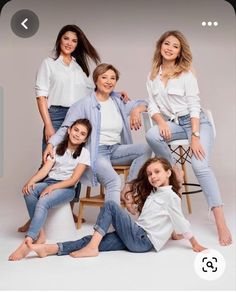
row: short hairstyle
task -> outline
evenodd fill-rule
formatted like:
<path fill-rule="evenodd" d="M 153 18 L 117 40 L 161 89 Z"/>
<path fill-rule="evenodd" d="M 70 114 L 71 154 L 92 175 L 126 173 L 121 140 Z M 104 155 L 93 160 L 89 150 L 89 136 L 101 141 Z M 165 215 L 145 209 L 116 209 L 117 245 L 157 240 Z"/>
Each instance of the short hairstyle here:
<path fill-rule="evenodd" d="M 103 74 L 107 71 L 110 70 L 114 71 L 114 72 L 116 76 L 116 81 L 120 80 L 119 79 L 119 76 L 120 74 L 118 70 L 112 65 L 110 64 L 103 63 L 99 65 L 98 65 L 93 72 L 93 80 L 95 84 L 96 84 L 98 77 Z"/>

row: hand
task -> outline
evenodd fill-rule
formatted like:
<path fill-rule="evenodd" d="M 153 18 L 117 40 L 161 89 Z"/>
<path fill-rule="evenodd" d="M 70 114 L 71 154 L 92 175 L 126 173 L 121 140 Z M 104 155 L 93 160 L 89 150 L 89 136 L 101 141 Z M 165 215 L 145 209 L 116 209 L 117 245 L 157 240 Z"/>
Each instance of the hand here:
<path fill-rule="evenodd" d="M 45 134 L 44 132 L 45 135 L 45 139 L 47 143 L 48 141 L 49 140 L 51 136 L 55 134 L 55 129 L 51 126 L 46 126 L 45 129 Z"/>
<path fill-rule="evenodd" d="M 171 138 L 171 130 L 167 122 L 163 120 L 163 121 L 158 123 L 159 131 L 160 131 L 160 135 L 166 140 L 170 140 Z"/>
<path fill-rule="evenodd" d="M 48 195 L 49 195 L 56 189 L 54 185 L 53 184 L 47 187 L 41 192 L 40 197 L 42 197 Z"/>
<path fill-rule="evenodd" d="M 205 153 L 203 148 L 200 142 L 200 141 L 199 137 L 196 137 L 192 136 L 190 147 L 191 151 L 197 159 L 202 160 L 205 158 Z"/>
<path fill-rule="evenodd" d="M 130 117 L 130 126 L 131 130 L 138 130 L 141 126 L 141 114 L 139 110 L 135 109 L 134 108 L 131 112 Z"/>
<path fill-rule="evenodd" d="M 33 191 L 35 187 L 35 183 L 33 181 L 29 181 L 23 186 L 22 191 L 22 193 L 25 195 L 29 195 L 31 191 L 32 189 Z"/>
<path fill-rule="evenodd" d="M 43 161 L 44 163 L 48 160 L 47 159 L 48 156 L 49 154 L 52 159 L 54 158 L 53 153 L 53 146 L 52 144 L 48 144 L 43 154 Z"/>
<path fill-rule="evenodd" d="M 122 91 L 120 93 L 122 101 L 126 104 L 129 100 L 130 102 L 130 100 L 126 92 Z"/>

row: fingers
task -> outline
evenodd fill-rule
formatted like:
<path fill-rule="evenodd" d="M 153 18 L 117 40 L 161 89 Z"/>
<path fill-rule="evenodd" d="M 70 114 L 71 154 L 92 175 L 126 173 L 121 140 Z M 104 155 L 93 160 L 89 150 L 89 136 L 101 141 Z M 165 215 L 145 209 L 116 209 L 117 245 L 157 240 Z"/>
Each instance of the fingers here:
<path fill-rule="evenodd" d="M 137 118 L 132 119 L 130 124 L 131 130 L 136 130 L 140 129 L 141 125 L 142 125 L 141 120 L 139 117 Z"/>
<path fill-rule="evenodd" d="M 165 129 L 161 129 L 160 132 L 161 136 L 166 140 L 170 140 L 171 138 L 171 130 L 168 128 L 163 128 Z"/>

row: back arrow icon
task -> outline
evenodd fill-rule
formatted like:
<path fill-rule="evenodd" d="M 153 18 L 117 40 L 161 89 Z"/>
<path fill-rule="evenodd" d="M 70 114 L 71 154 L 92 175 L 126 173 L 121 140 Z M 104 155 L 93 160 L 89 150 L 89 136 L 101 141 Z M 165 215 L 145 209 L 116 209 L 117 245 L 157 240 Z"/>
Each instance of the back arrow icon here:
<path fill-rule="evenodd" d="M 28 28 L 25 24 L 28 20 L 28 18 L 25 18 L 21 23 L 21 24 L 25 29 L 29 29 Z"/>

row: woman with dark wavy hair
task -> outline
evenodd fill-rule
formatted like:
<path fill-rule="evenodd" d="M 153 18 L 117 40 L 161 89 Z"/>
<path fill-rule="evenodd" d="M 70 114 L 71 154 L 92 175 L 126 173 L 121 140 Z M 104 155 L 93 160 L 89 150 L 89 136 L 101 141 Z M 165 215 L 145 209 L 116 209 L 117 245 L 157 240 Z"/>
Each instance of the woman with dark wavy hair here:
<path fill-rule="evenodd" d="M 205 248 L 198 243 L 191 232 L 189 222 L 185 219 L 181 209 L 181 200 L 178 194 L 179 190 L 179 185 L 175 173 L 170 164 L 166 159 L 158 158 L 151 158 L 142 166 L 136 179 L 130 182 L 131 186 L 131 192 L 136 202 L 141 213 L 136 222 L 131 218 L 127 212 L 123 209 L 114 201 L 106 201 L 98 216 L 93 235 L 86 236 L 76 241 L 72 241 L 54 244 L 36 244 L 28 243 L 28 249 L 36 252 L 39 257 L 43 257 L 54 254 L 61 255 L 69 255 L 76 258 L 97 256 L 101 251 L 127 250 L 131 252 L 147 252 L 153 249 L 159 251 L 172 236 L 172 239 L 180 239 L 184 238 L 188 239 L 194 252 L 201 252 Z M 107 232 L 111 223 L 116 231 L 109 233 Z"/>

